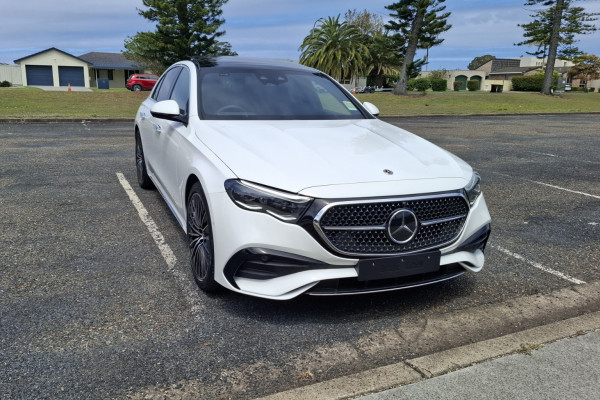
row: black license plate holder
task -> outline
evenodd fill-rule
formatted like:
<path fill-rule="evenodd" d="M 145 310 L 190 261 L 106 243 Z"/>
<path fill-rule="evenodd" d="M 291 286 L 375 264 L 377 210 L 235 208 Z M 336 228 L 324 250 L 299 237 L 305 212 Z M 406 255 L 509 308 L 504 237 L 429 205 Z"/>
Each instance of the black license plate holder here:
<path fill-rule="evenodd" d="M 440 266 L 441 251 L 430 251 L 424 253 L 359 260 L 357 265 L 358 275 L 358 281 L 364 281 L 383 279 L 397 278 L 439 271 Z"/>

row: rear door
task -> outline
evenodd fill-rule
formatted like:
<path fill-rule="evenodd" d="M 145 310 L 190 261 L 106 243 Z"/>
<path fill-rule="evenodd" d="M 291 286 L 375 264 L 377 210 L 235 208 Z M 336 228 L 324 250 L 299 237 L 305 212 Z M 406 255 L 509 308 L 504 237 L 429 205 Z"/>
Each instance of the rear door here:
<path fill-rule="evenodd" d="M 156 89 L 148 99 L 144 103 L 148 108 L 141 113 L 142 122 L 140 129 L 142 133 L 142 140 L 148 168 L 158 182 L 160 188 L 164 195 L 171 196 L 166 191 L 168 169 L 168 162 L 165 160 L 164 137 L 171 128 L 167 120 L 156 118 L 150 114 L 151 107 L 157 102 L 170 99 L 171 94 L 176 81 L 181 71 L 181 67 L 178 66 L 165 72 L 159 81 Z"/>

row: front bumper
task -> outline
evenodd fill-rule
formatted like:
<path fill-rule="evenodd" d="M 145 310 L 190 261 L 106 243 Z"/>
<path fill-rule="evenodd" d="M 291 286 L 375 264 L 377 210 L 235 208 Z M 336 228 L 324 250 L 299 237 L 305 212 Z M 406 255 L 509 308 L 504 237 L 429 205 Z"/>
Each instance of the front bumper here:
<path fill-rule="evenodd" d="M 434 269 L 416 269 L 413 273 L 403 276 L 391 276 L 382 274 L 380 279 L 362 279 L 359 268 L 372 257 L 350 257 L 338 254 L 326 248 L 321 240 L 299 225 L 283 223 L 270 216 L 239 209 L 223 192 L 208 196 L 215 222 L 213 228 L 215 248 L 215 278 L 221 285 L 238 292 L 259 297 L 284 300 L 295 297 L 302 293 L 314 295 L 336 295 L 378 292 L 425 285 L 458 277 L 466 271 L 478 272 L 483 266 L 485 246 L 490 233 L 490 217 L 483 195 L 472 206 L 460 236 L 451 244 L 439 249 L 432 249 L 439 253 L 439 265 Z"/>

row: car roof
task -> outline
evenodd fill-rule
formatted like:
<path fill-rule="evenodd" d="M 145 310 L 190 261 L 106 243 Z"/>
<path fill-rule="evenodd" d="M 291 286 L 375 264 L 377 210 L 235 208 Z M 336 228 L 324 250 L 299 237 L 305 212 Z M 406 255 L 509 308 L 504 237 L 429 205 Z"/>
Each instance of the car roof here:
<path fill-rule="evenodd" d="M 210 57 L 191 59 L 199 69 L 218 67 L 249 68 L 283 69 L 311 72 L 318 72 L 318 70 L 305 66 L 290 60 L 245 57 L 233 56 L 221 56 L 219 57 Z"/>

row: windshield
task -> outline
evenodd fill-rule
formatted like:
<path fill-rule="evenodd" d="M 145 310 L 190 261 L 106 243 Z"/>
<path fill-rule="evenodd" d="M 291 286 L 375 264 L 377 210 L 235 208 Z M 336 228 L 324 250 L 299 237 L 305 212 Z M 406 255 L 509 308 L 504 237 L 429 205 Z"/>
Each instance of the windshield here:
<path fill-rule="evenodd" d="M 203 119 L 224 119 L 228 120 L 257 119 L 275 120 L 288 119 L 316 120 L 331 119 L 360 119 L 365 118 L 354 101 L 326 76 L 319 73 L 273 69 L 220 69 L 210 68 L 201 72 L 199 83 L 199 112 Z"/>

